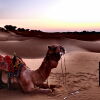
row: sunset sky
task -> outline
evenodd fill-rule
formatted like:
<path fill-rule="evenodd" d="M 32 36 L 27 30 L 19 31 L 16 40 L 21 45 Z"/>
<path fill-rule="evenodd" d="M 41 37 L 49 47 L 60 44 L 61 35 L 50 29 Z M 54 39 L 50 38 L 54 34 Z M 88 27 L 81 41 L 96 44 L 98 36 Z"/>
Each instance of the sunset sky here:
<path fill-rule="evenodd" d="M 90 31 L 94 30 L 96 31 L 100 31 L 100 0 L 0 0 L 0 26 L 9 25 L 16 25 L 17 27 L 21 27 L 33 29 L 39 29 L 39 30 L 51 32 L 56 31 L 81 31 L 86 30 Z"/>

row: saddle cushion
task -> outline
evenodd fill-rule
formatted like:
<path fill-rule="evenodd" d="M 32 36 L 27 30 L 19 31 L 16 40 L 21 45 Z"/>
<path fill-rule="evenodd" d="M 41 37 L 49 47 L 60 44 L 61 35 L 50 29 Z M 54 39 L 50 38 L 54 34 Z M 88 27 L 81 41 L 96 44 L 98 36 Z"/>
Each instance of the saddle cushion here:
<path fill-rule="evenodd" d="M 10 71 L 10 66 L 12 62 L 12 60 L 10 56 L 6 56 L 4 57 L 0 55 L 0 68 L 1 70 Z"/>

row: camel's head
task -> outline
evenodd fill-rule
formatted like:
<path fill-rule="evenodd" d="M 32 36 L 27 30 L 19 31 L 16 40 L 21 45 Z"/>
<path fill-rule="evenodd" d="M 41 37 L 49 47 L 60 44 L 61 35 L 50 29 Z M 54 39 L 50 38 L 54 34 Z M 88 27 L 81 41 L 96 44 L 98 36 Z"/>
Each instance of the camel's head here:
<path fill-rule="evenodd" d="M 64 47 L 56 45 L 51 45 L 53 46 L 48 46 L 48 48 L 47 57 L 48 55 L 51 60 L 59 61 L 61 57 L 61 56 L 65 54 L 65 50 Z"/>

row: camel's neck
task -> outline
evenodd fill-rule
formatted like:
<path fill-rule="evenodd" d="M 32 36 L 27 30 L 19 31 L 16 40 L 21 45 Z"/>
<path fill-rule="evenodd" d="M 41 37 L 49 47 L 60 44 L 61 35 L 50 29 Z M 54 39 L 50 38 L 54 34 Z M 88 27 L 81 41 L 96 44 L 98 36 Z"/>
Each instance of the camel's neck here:
<path fill-rule="evenodd" d="M 37 71 L 39 72 L 41 77 L 43 80 L 44 81 L 47 79 L 50 74 L 52 68 L 56 68 L 58 64 L 58 61 L 47 59 L 47 57 L 45 57 L 41 65 Z"/>

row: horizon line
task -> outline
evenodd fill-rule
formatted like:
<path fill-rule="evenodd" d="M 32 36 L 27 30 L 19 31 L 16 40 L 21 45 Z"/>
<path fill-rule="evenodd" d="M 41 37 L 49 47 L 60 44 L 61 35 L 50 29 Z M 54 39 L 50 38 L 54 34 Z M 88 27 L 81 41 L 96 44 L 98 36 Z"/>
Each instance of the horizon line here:
<path fill-rule="evenodd" d="M 25 28 L 25 27 L 19 27 L 15 25 L 11 25 L 11 26 L 16 26 L 17 29 L 19 28 L 29 29 L 31 31 L 31 30 L 39 30 L 43 32 L 47 32 L 47 33 L 56 33 L 56 32 L 63 33 L 63 32 L 100 32 L 100 30 L 90 30 L 90 29 L 86 29 L 86 30 L 84 29 L 83 30 L 80 29 L 80 30 L 74 30 L 74 31 L 72 31 L 67 29 L 66 31 L 45 31 L 45 30 L 44 31 L 40 29 L 32 29 L 32 28 L 28 28 L 27 27 Z M 4 26 L 0 26 L 0 28 L 4 28 L 5 29 L 5 27 L 4 27 L 5 25 Z M 9 24 L 10 25 L 10 24 Z"/>

